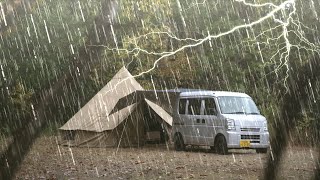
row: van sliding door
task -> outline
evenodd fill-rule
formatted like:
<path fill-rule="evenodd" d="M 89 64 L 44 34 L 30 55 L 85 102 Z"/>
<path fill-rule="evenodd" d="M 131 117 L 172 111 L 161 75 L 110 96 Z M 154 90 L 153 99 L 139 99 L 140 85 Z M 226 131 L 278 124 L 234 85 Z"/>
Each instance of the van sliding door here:
<path fill-rule="evenodd" d="M 205 137 L 204 138 L 203 140 L 205 145 L 212 146 L 214 145 L 214 139 L 216 132 L 216 126 L 218 119 L 217 114 L 217 109 L 216 104 L 214 98 L 210 98 L 203 98 L 202 100 L 201 113 L 201 117 L 203 124 L 201 131 L 202 132 L 201 136 Z"/>
<path fill-rule="evenodd" d="M 189 98 L 188 101 L 188 106 L 187 110 L 188 118 L 187 116 L 188 121 L 191 126 L 188 127 L 189 132 L 191 133 L 191 137 L 190 139 L 191 143 L 190 144 L 198 145 L 202 145 L 204 142 L 204 138 L 202 135 L 203 123 L 202 121 L 201 110 L 201 99 L 197 98 Z"/>

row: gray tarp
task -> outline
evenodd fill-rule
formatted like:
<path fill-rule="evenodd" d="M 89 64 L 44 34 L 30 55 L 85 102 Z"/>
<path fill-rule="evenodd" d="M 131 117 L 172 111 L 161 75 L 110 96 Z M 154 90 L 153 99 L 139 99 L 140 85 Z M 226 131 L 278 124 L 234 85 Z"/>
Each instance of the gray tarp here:
<path fill-rule="evenodd" d="M 151 107 L 154 111 L 155 112 L 167 123 L 171 126 L 172 126 L 172 116 L 169 114 L 162 108 L 156 104 L 147 99 L 145 99 L 145 100 L 149 107 Z"/>

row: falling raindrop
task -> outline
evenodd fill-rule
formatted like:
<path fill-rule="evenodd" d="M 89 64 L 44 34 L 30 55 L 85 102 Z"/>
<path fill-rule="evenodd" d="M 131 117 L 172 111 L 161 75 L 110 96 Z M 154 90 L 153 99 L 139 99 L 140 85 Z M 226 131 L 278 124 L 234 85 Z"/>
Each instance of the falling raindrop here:
<path fill-rule="evenodd" d="M 4 22 L 5 26 L 7 26 L 6 16 L 4 12 L 4 8 L 2 2 L 0 2 L 0 5 L 2 18 Z"/>

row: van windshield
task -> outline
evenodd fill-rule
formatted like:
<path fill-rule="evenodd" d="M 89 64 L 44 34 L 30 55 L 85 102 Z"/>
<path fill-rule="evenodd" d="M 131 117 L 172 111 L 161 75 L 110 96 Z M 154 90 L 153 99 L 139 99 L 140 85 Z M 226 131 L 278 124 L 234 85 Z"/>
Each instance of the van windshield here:
<path fill-rule="evenodd" d="M 222 114 L 260 114 L 259 110 L 258 109 L 253 100 L 249 97 L 244 97 L 226 96 L 220 96 L 222 97 L 218 97 L 218 100 L 220 108 Z"/>

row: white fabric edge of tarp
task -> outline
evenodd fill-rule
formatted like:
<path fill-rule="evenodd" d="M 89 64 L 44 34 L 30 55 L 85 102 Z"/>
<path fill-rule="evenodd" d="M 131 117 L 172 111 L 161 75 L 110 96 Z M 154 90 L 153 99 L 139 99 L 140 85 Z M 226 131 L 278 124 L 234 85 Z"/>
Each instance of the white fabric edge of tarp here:
<path fill-rule="evenodd" d="M 113 128 L 112 126 L 107 128 L 101 128 L 101 130 L 96 132 L 102 132 L 107 130 L 111 130 L 114 129 L 126 119 L 127 119 L 132 112 L 137 108 L 137 104 L 139 103 L 134 103 L 134 104 L 127 106 L 127 107 L 120 110 L 108 116 L 109 121 L 112 115 L 113 120 L 114 119 L 119 118 L 117 123 L 114 123 L 114 124 Z"/>
<path fill-rule="evenodd" d="M 91 109 L 95 106 L 100 105 L 102 104 L 99 103 L 104 103 L 104 101 L 99 101 L 102 97 L 106 96 L 106 93 L 110 94 L 107 96 L 112 96 L 112 87 L 114 84 L 119 85 L 125 84 L 129 83 L 134 87 L 132 92 L 136 91 L 137 90 L 143 90 L 143 89 L 140 84 L 139 84 L 125 67 L 122 67 L 106 85 L 91 99 L 75 114 L 61 127 L 58 129 L 65 130 L 83 130 L 94 131 L 96 132 L 101 130 L 99 129 L 95 129 L 89 128 L 88 124 L 91 124 L 91 126 L 100 126 L 94 124 L 97 118 L 101 118 L 101 111 L 95 111 Z M 111 105 L 109 109 L 111 109 L 110 112 L 114 107 L 116 103 L 115 101 L 115 104 Z M 123 97 L 118 97 L 116 100 L 118 101 Z M 88 115 L 83 115 L 83 113 L 88 113 L 89 117 Z M 83 118 L 87 118 L 84 122 Z M 94 113 L 94 115 L 90 115 L 91 114 L 90 113 Z M 80 117 L 83 120 L 79 120 Z M 116 87 L 115 89 L 119 88 L 120 87 Z M 102 106 L 106 106 L 105 104 Z M 110 116 L 108 113 L 108 117 Z M 106 107 L 105 110 L 107 109 Z"/>
<path fill-rule="evenodd" d="M 89 128 L 80 128 L 82 129 L 76 128 L 72 128 L 69 126 L 63 126 L 58 130 L 80 130 L 96 132 L 102 132 L 107 130 L 111 130 L 115 128 L 121 123 L 136 109 L 137 105 L 137 103 L 135 103 L 114 113 L 104 118 L 108 119 L 107 121 L 101 120 L 103 121 L 99 123 L 107 123 L 112 120 L 117 122 L 112 123 L 113 126 L 103 125 L 105 126 L 109 126 L 106 128 L 104 127 L 104 128 L 100 125 L 99 124 L 100 128 L 98 130 L 94 130 Z"/>
<path fill-rule="evenodd" d="M 120 98 L 124 97 L 130 93 L 135 92 L 138 88 L 138 90 L 142 90 L 140 84 L 130 77 L 129 78 L 123 81 L 114 79 L 110 80 L 108 84 L 99 91 L 91 100 L 76 113 L 73 117 L 69 119 L 69 121 L 64 124 L 61 128 L 65 128 L 68 127 L 72 129 L 75 129 L 83 127 L 82 130 L 86 130 L 86 127 L 90 124 L 92 125 L 90 126 L 95 126 L 94 121 L 95 123 L 95 119 L 100 118 L 102 114 L 106 114 L 110 115 L 108 111 L 112 111 L 112 110 Z M 113 84 L 117 84 L 118 82 L 120 86 L 114 89 L 120 88 L 119 91 L 124 91 L 129 93 L 124 93 L 124 96 L 118 97 L 112 97 L 113 102 L 108 105 L 106 104 L 108 99 L 105 98 L 107 97 L 111 98 L 112 94 L 112 92 L 110 89 Z M 132 85 L 131 90 L 126 89 L 122 89 L 128 87 Z M 88 113 L 90 115 L 83 115 L 84 113 Z M 82 120 L 83 118 L 87 119 L 86 121 Z M 105 109 L 105 112 L 104 112 L 100 110 Z M 107 109 L 106 106 L 110 106 Z M 76 124 L 76 123 L 80 123 L 81 124 Z M 76 128 L 71 128 L 71 127 L 75 127 Z M 100 106 L 100 108 L 96 107 Z M 126 85 L 129 84 L 131 85 Z M 104 100 L 99 100 L 102 99 Z M 104 108 L 101 107 L 103 106 Z M 93 109 L 96 108 L 98 109 Z"/>
<path fill-rule="evenodd" d="M 172 126 L 172 123 L 173 119 L 171 115 L 169 114 L 162 108 L 158 105 L 154 103 L 147 99 L 145 99 L 145 100 L 149 106 L 150 107 L 165 121 L 171 126 Z"/>

